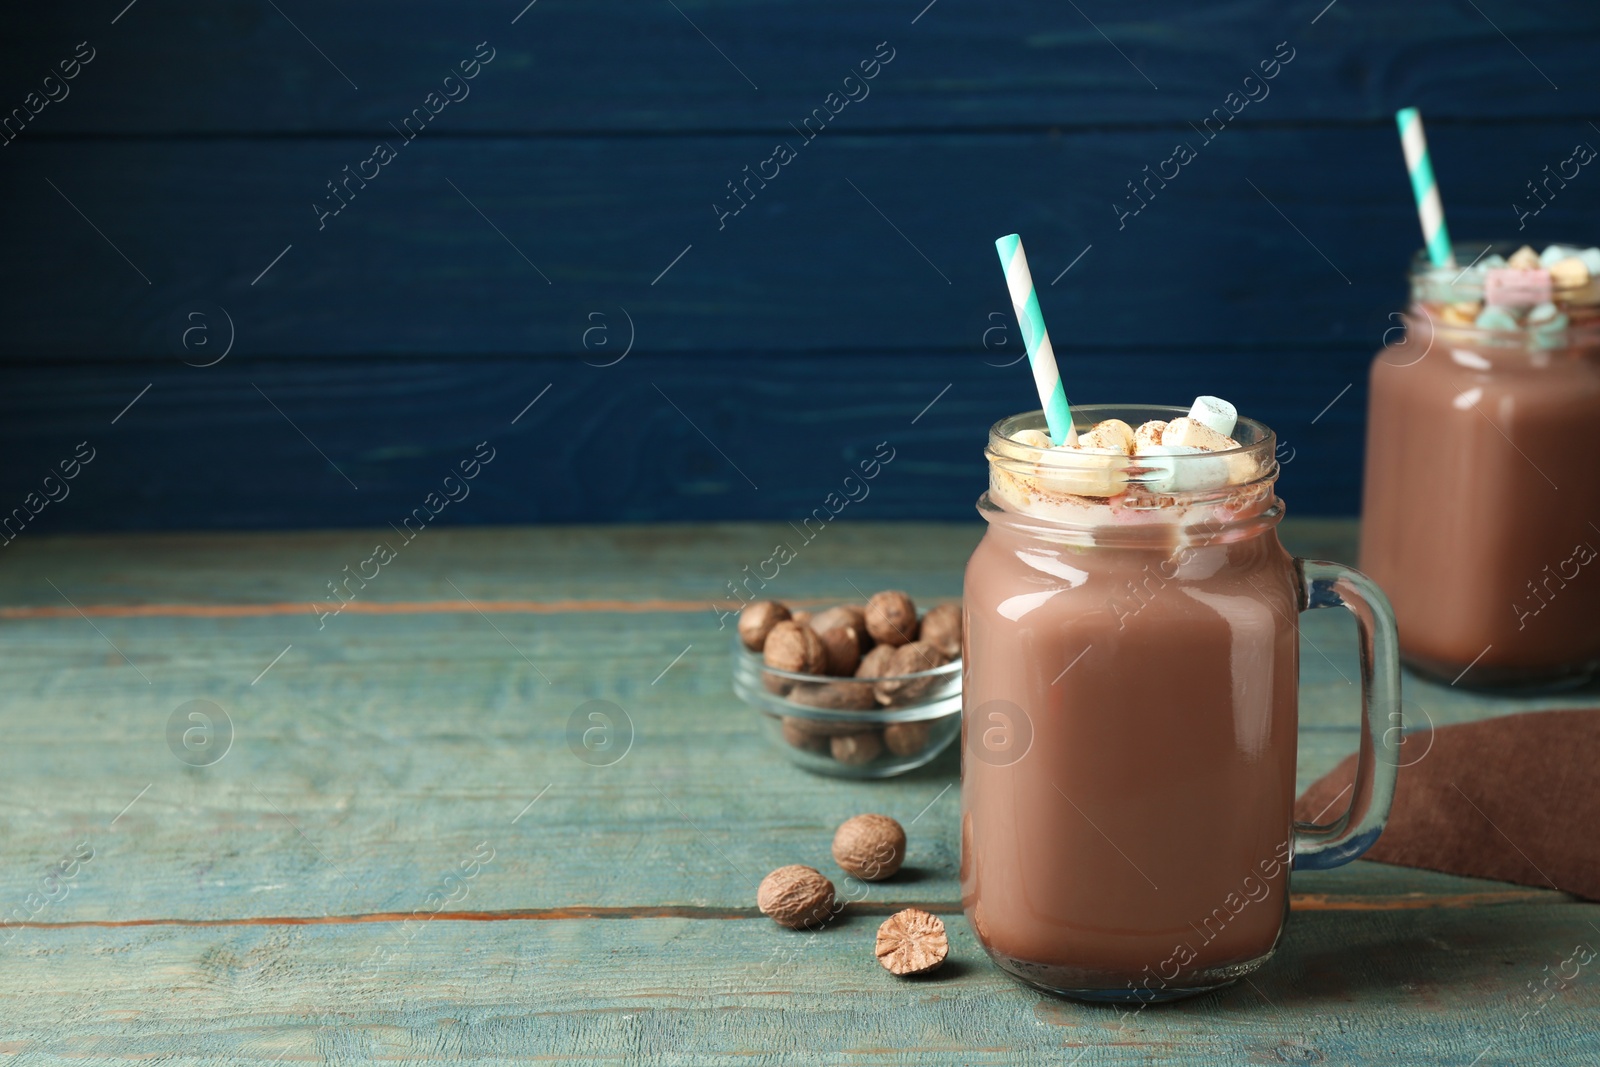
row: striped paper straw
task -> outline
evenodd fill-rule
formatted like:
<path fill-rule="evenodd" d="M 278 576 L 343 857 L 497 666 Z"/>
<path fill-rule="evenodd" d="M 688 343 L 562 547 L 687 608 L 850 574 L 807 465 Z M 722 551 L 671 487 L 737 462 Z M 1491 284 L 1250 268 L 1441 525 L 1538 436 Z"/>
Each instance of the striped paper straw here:
<path fill-rule="evenodd" d="M 995 242 L 1025 346 L 1053 444 L 1076 444 L 1076 436 L 1071 414 L 1019 235 L 1013 234 L 1000 238 Z"/>
<path fill-rule="evenodd" d="M 1435 267 L 1454 268 L 1456 264 L 1442 209 L 1442 205 L 1427 146 L 1422 121 L 1416 108 L 1408 107 L 1397 111 L 1396 118 L 1406 163 L 1413 188 L 1426 247 L 1431 262 Z"/>

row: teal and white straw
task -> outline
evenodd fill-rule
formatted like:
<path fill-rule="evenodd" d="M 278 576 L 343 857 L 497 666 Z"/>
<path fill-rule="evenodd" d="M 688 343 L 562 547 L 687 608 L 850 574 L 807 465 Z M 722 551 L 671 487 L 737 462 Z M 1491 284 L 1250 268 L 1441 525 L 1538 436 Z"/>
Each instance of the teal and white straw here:
<path fill-rule="evenodd" d="M 1075 444 L 1076 437 L 1071 414 L 1019 235 L 1012 234 L 996 240 L 996 246 L 1003 269 L 1053 444 Z"/>
<path fill-rule="evenodd" d="M 1427 146 L 1422 121 L 1417 109 L 1409 107 L 1397 111 L 1396 118 L 1404 154 L 1416 201 L 1425 243 L 1431 263 L 1437 267 L 1454 268 L 1456 264 L 1442 209 L 1442 205 Z"/>

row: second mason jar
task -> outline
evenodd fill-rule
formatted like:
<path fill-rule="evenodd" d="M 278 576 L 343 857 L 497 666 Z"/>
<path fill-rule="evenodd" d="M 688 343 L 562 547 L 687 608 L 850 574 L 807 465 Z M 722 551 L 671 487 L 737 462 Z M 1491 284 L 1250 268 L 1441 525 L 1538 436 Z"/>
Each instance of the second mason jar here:
<path fill-rule="evenodd" d="M 1371 367 L 1360 566 L 1383 586 L 1394 607 L 1403 659 L 1421 673 L 1462 686 L 1544 686 L 1582 683 L 1600 668 L 1600 498 L 1600 461 L 1592 444 L 1600 421 L 1600 284 L 1579 261 L 1568 270 L 1508 266 L 1512 245 L 1458 244 L 1455 256 L 1470 269 L 1434 267 L 1419 255 L 1410 272 L 1412 305 Z"/>

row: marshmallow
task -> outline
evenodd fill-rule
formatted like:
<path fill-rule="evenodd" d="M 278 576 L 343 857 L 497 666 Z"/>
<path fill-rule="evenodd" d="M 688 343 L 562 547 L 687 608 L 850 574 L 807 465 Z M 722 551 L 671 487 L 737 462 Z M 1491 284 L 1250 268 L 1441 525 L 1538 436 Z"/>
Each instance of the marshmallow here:
<path fill-rule="evenodd" d="M 1457 326 L 1469 326 L 1474 325 L 1481 310 L 1481 305 L 1476 302 L 1465 302 L 1445 305 L 1440 309 L 1440 321 L 1446 325 Z"/>
<path fill-rule="evenodd" d="M 1140 425 L 1135 432 L 1134 454 L 1139 455 L 1147 448 L 1161 444 L 1164 431 L 1167 424 L 1162 420 L 1151 420 Z"/>
<path fill-rule="evenodd" d="M 1025 472 L 1012 477 L 1018 489 L 1047 500 L 1054 494 L 1093 499 L 1116 498 L 1134 485 L 1156 493 L 1189 493 L 1210 491 L 1231 484 L 1244 484 L 1258 476 L 1255 459 L 1247 455 L 1207 456 L 1209 452 L 1238 449 L 1238 443 L 1198 417 L 1185 416 L 1166 422 L 1151 419 L 1136 430 L 1120 419 L 1107 419 L 1080 433 L 1073 445 L 1051 446 L 1048 434 L 1036 428 L 1017 431 L 1010 437 L 1015 443 L 1047 452 Z M 1236 410 L 1227 402 L 1215 397 L 1198 397 L 1192 410 L 1231 431 L 1237 422 Z"/>
<path fill-rule="evenodd" d="M 1513 269 L 1522 270 L 1538 269 L 1542 266 L 1540 255 L 1534 251 L 1530 246 L 1524 245 L 1515 252 L 1507 261 L 1507 266 Z"/>
<path fill-rule="evenodd" d="M 1204 491 L 1228 484 L 1231 479 L 1227 457 L 1179 460 L 1175 457 L 1205 456 L 1207 449 L 1191 446 L 1155 445 L 1140 453 L 1138 463 L 1146 472 L 1136 480 L 1151 491 L 1159 493 Z"/>
<path fill-rule="evenodd" d="M 1576 250 L 1563 245 L 1551 244 L 1538 256 L 1541 267 L 1549 268 L 1555 263 L 1573 254 Z"/>
<path fill-rule="evenodd" d="M 1535 323 L 1530 312 L 1529 325 L 1532 331 L 1533 347 L 1537 349 L 1551 349 L 1563 347 L 1567 343 L 1566 330 L 1569 324 L 1568 316 L 1558 311 L 1551 305 L 1540 305 L 1550 307 L 1552 314 Z"/>
<path fill-rule="evenodd" d="M 1581 258 L 1570 256 L 1558 260 L 1548 266 L 1553 285 L 1559 288 L 1578 288 L 1588 284 L 1592 273 Z"/>
<path fill-rule="evenodd" d="M 1500 307 L 1491 305 L 1484 308 L 1473 324 L 1481 329 L 1510 330 L 1517 329 L 1519 325 L 1516 319 L 1511 313 Z"/>
<path fill-rule="evenodd" d="M 1237 423 L 1237 411 L 1234 405 L 1220 398 L 1212 396 L 1200 396 L 1195 399 L 1187 417 L 1203 424 L 1223 437 L 1230 436 Z"/>
<path fill-rule="evenodd" d="M 1576 255 L 1585 265 L 1591 276 L 1600 275 L 1600 248 L 1591 248 L 1580 250 Z"/>
<path fill-rule="evenodd" d="M 1491 254 L 1481 259 L 1473 269 L 1477 273 L 1481 273 L 1491 269 L 1498 269 L 1506 266 L 1506 260 L 1503 256 L 1497 254 Z"/>
<path fill-rule="evenodd" d="M 1061 446 L 1052 450 L 1052 454 L 1065 454 L 1072 457 L 1072 466 L 1064 468 L 1048 464 L 1040 464 L 1040 479 L 1051 489 L 1078 496 L 1093 497 L 1111 497 L 1122 493 L 1127 487 L 1126 453 L 1113 448 Z M 1106 457 L 1103 459 L 1091 459 L 1087 457 Z"/>
<path fill-rule="evenodd" d="M 1239 447 L 1237 442 L 1191 417 L 1180 417 L 1168 423 L 1162 437 L 1162 446 L 1196 447 L 1206 451 L 1218 451 Z"/>
<path fill-rule="evenodd" d="M 1239 485 L 1254 481 L 1259 475 L 1259 464 L 1256 457 L 1248 452 L 1243 452 L 1226 457 L 1230 484 Z"/>
<path fill-rule="evenodd" d="M 1134 431 L 1127 423 L 1117 419 L 1109 419 L 1101 422 L 1079 437 L 1079 446 L 1086 451 L 1106 450 L 1121 455 L 1132 455 L 1136 441 Z"/>
<path fill-rule="evenodd" d="M 1535 326 L 1553 323 L 1558 317 L 1562 319 L 1564 324 L 1565 316 L 1561 314 L 1553 303 L 1546 302 L 1535 306 L 1527 314 L 1526 321 L 1528 325 Z"/>

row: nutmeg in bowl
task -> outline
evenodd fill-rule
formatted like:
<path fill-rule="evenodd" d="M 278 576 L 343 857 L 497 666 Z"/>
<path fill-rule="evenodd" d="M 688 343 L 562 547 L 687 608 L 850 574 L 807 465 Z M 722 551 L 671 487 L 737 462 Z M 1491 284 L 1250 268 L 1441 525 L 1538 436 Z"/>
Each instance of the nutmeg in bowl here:
<path fill-rule="evenodd" d="M 842 604 L 809 614 L 777 602 L 757 602 L 746 607 L 734 653 L 734 691 L 758 712 L 779 749 L 794 763 L 819 774 L 858 778 L 889 777 L 928 763 L 952 742 L 960 730 L 961 662 L 944 650 L 960 646 L 960 610 L 957 604 L 937 605 L 919 619 L 912 599 L 892 590 L 863 604 Z M 760 634 L 753 648 L 748 636 Z"/>

